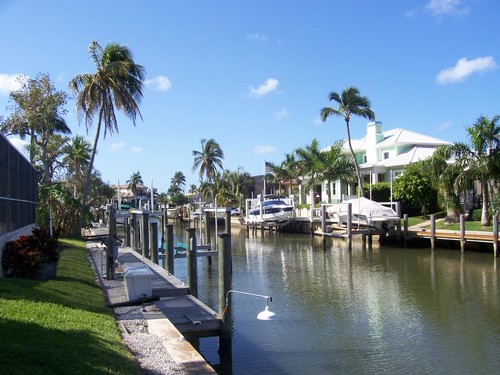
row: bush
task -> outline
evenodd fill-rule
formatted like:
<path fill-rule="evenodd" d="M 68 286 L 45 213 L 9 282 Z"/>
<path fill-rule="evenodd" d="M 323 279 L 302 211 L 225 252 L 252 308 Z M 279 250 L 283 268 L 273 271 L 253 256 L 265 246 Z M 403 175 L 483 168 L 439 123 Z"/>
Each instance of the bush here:
<path fill-rule="evenodd" d="M 5 274 L 10 277 L 29 278 L 33 278 L 40 269 L 43 263 L 56 262 L 59 258 L 57 235 L 50 237 L 49 232 L 45 229 L 33 229 L 32 234 L 28 235 L 20 236 L 17 240 L 11 241 L 6 244 L 2 259 L 2 264 Z"/>

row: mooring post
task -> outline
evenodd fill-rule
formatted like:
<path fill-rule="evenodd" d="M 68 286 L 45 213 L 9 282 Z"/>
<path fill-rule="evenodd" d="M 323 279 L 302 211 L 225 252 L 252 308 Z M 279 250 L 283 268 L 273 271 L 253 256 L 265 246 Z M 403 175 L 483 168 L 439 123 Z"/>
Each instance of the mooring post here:
<path fill-rule="evenodd" d="M 404 245 L 407 246 L 408 234 L 408 222 L 409 216 L 408 214 L 404 214 L 404 237 L 403 235 L 404 241 Z"/>
<path fill-rule="evenodd" d="M 465 235 L 465 218 L 464 214 L 460 214 L 460 236 L 461 252 L 464 252 L 465 250 L 465 242 L 466 244 Z"/>
<path fill-rule="evenodd" d="M 135 251 L 137 251 L 137 245 L 136 241 L 137 235 L 137 231 L 136 222 L 137 214 L 132 212 L 130 219 L 130 224 L 131 236 L 130 247 Z"/>
<path fill-rule="evenodd" d="M 124 244 L 126 247 L 130 247 L 131 245 L 131 228 L 130 221 L 131 221 L 130 217 L 124 219 Z"/>
<path fill-rule="evenodd" d="M 435 215 L 433 214 L 429 217 L 431 217 L 431 230 L 430 228 L 431 234 L 431 249 L 434 250 L 435 248 L 435 238 L 436 230 Z"/>
<path fill-rule="evenodd" d="M 352 205 L 353 204 L 349 203 L 347 205 L 347 234 L 348 238 L 349 246 L 351 245 L 352 237 Z"/>
<path fill-rule="evenodd" d="M 166 271 L 170 274 L 174 275 L 174 243 L 173 228 L 173 224 L 167 224 L 166 227 L 166 239 L 165 260 L 164 267 Z"/>
<path fill-rule="evenodd" d="M 204 236 L 204 244 L 207 245 L 211 244 L 210 231 L 210 213 L 209 211 L 205 211 L 204 214 L 204 218 L 205 224 L 204 222 L 205 227 Z M 200 221 L 201 223 L 202 216 L 201 214 L 200 217 Z M 201 240 L 200 238 L 200 243 L 202 243 Z"/>
<path fill-rule="evenodd" d="M 230 233 L 220 233 L 219 236 L 220 240 L 218 243 L 219 283 L 219 307 L 221 323 L 220 324 L 219 352 L 226 355 L 231 353 L 232 321 L 232 313 L 231 304 L 228 299 L 228 293 L 232 288 L 232 254 Z"/>
<path fill-rule="evenodd" d="M 115 248 L 116 226 L 116 217 L 115 206 L 111 206 L 109 214 L 109 229 L 108 236 L 106 253 L 107 257 L 106 266 L 106 279 L 110 280 L 114 279 L 114 264 L 117 254 L 115 254 Z"/>
<path fill-rule="evenodd" d="M 230 209 L 226 209 L 225 216 L 225 232 L 230 234 L 231 232 L 231 211 Z"/>
<path fill-rule="evenodd" d="M 397 242 L 400 243 L 401 241 L 401 220 L 399 219 L 397 222 Z M 399 218 L 402 218 L 401 217 L 401 206 L 400 202 L 396 202 L 396 212 Z"/>
<path fill-rule="evenodd" d="M 150 230 L 151 243 L 151 247 L 150 252 L 151 256 L 151 260 L 154 264 L 158 264 L 159 247 L 158 244 L 158 220 L 154 219 L 155 220 L 152 220 L 150 225 L 151 231 Z"/>
<path fill-rule="evenodd" d="M 496 213 L 493 217 L 493 243 L 494 257 L 497 257 L 498 255 L 498 216 Z"/>
<path fill-rule="evenodd" d="M 324 238 L 326 231 L 326 205 L 321 204 L 321 228 L 323 236 Z"/>
<path fill-rule="evenodd" d="M 187 274 L 187 283 L 191 296 L 198 298 L 197 262 L 197 249 L 195 228 L 186 228 L 186 252 Z"/>
<path fill-rule="evenodd" d="M 149 212 L 145 211 L 143 211 L 142 216 L 141 240 L 142 248 L 142 256 L 146 258 L 149 258 L 149 242 L 150 244 L 149 237 Z"/>

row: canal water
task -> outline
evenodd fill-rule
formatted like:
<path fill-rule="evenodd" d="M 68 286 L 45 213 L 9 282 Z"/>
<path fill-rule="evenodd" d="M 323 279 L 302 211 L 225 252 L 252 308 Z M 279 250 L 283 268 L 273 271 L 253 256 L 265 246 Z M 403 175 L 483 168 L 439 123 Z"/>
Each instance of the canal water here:
<path fill-rule="evenodd" d="M 307 235 L 272 233 L 247 233 L 246 228 L 232 227 L 233 290 L 272 296 L 271 310 L 277 314 L 275 321 L 260 321 L 255 318 L 265 306 L 265 299 L 232 293 L 234 319 L 231 360 L 220 360 L 218 353 L 218 338 L 202 338 L 198 349 L 220 374 L 434 374 L 494 374 L 500 372 L 500 285 L 498 263 L 491 254 L 468 252 L 461 254 L 459 250 L 382 247 L 375 240 L 371 250 L 363 249 L 361 242 L 354 241 L 351 251 L 343 239 L 328 239 L 324 247 L 321 238 Z M 198 259 L 199 299 L 218 312 L 218 269 L 216 257 L 210 267 L 205 257 Z M 186 282 L 186 259 L 175 259 L 175 276 Z M 186 227 L 176 224 L 174 231 L 175 241 L 184 241 Z"/>

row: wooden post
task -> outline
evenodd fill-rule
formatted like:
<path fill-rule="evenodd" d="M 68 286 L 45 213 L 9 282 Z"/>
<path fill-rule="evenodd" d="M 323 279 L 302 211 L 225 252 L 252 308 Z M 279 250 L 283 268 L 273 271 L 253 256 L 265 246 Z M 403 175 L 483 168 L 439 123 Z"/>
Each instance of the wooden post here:
<path fill-rule="evenodd" d="M 498 255 L 498 216 L 496 213 L 493 217 L 493 244 L 494 256 L 497 257 Z"/>
<path fill-rule="evenodd" d="M 131 227 L 130 223 L 131 219 L 129 218 L 125 218 L 124 221 L 124 246 L 129 247 L 131 246 Z"/>
<path fill-rule="evenodd" d="M 228 355 L 231 351 L 232 323 L 232 313 L 231 304 L 226 300 L 227 294 L 232 288 L 232 254 L 230 233 L 221 233 L 219 236 L 218 248 L 219 282 L 219 308 L 221 321 L 220 325 L 219 350 L 222 354 Z"/>
<path fill-rule="evenodd" d="M 151 232 L 151 247 L 150 252 L 151 256 L 151 260 L 153 263 L 158 264 L 159 247 L 158 246 L 158 220 L 154 219 L 151 223 L 150 227 L 151 229 L 150 234 Z"/>
<path fill-rule="evenodd" d="M 142 256 L 146 258 L 149 258 L 149 242 L 150 244 L 149 237 L 149 212 L 145 211 L 143 211 L 142 216 L 141 240 L 142 250 Z"/>
<path fill-rule="evenodd" d="M 225 232 L 230 234 L 231 232 L 231 211 L 230 209 L 226 209 L 225 218 Z"/>
<path fill-rule="evenodd" d="M 435 215 L 433 214 L 429 217 L 431 217 L 431 249 L 434 250 L 435 248 L 435 234 L 436 230 Z"/>
<path fill-rule="evenodd" d="M 211 244 L 210 231 L 210 213 L 209 211 L 205 211 L 204 213 L 205 223 L 205 231 L 204 235 L 205 235 L 204 241 L 205 243 L 203 244 L 207 245 Z M 202 218 L 200 214 L 200 216 L 200 226 L 201 224 L 201 220 Z M 202 243 L 201 240 L 200 238 L 200 243 Z"/>
<path fill-rule="evenodd" d="M 407 245 L 408 233 L 408 222 L 409 216 L 408 214 L 404 214 L 404 234 L 403 239 L 404 237 L 404 242 L 405 246 Z"/>
<path fill-rule="evenodd" d="M 137 213 L 133 212 L 131 218 L 131 245 L 130 245 L 133 250 L 136 251 L 138 250 L 138 235 L 137 217 Z"/>
<path fill-rule="evenodd" d="M 372 233 L 368 234 L 368 249 L 371 250 L 372 250 L 373 238 L 372 240 L 373 235 L 371 234 Z"/>
<path fill-rule="evenodd" d="M 326 232 L 326 206 L 322 204 L 321 207 L 321 228 L 323 235 L 323 237 Z"/>
<path fill-rule="evenodd" d="M 106 253 L 107 257 L 106 266 L 106 279 L 110 280 L 114 279 L 114 264 L 117 254 L 115 254 L 115 247 L 116 225 L 116 215 L 115 206 L 111 206 L 109 214 L 109 230 L 107 244 Z"/>
<path fill-rule="evenodd" d="M 465 250 L 465 242 L 466 244 L 465 237 L 465 218 L 464 214 L 460 214 L 460 238 L 461 252 L 463 253 Z"/>
<path fill-rule="evenodd" d="M 197 252 L 196 237 L 195 228 L 186 228 L 186 252 L 187 274 L 187 285 L 189 289 L 190 293 L 193 297 L 197 298 L 198 294 L 197 265 Z"/>
<path fill-rule="evenodd" d="M 352 237 L 352 205 L 353 204 L 349 203 L 347 205 L 347 234 L 348 238 L 349 246 L 351 245 Z"/>
<path fill-rule="evenodd" d="M 173 228 L 173 224 L 167 224 L 166 227 L 166 243 L 165 260 L 164 267 L 167 272 L 173 275 L 174 273 L 174 248 L 173 241 L 174 243 Z"/>

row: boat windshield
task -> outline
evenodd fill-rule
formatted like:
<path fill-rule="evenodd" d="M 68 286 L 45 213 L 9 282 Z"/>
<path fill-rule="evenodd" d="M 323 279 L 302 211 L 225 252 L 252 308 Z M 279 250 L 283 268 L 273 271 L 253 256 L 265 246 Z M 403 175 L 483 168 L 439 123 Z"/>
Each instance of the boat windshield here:
<path fill-rule="evenodd" d="M 262 206 L 281 205 L 287 205 L 284 201 L 280 200 L 267 200 L 269 201 L 264 201 L 262 204 Z"/>

